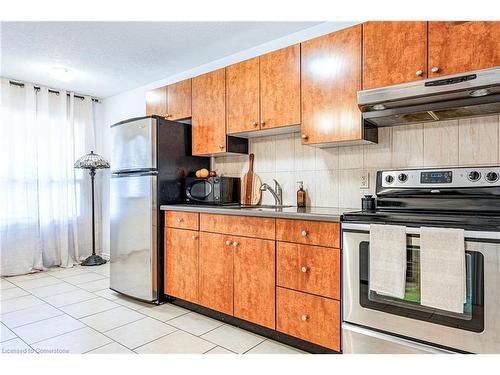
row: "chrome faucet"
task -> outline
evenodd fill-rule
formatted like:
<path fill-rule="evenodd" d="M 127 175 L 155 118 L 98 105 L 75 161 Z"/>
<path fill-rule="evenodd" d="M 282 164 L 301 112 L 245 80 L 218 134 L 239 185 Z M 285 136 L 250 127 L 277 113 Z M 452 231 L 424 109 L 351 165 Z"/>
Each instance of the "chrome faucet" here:
<path fill-rule="evenodd" d="M 263 183 L 260 188 L 261 191 L 269 191 L 273 196 L 275 200 L 275 205 L 280 206 L 282 205 L 282 189 L 278 182 L 274 179 L 273 180 L 276 188 L 272 189 L 267 183 Z"/>

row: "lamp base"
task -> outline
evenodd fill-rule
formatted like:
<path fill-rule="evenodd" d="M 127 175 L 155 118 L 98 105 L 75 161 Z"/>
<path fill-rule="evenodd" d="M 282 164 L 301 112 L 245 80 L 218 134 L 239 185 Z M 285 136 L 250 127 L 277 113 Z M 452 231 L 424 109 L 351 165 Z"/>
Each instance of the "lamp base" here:
<path fill-rule="evenodd" d="M 83 266 L 94 266 L 101 265 L 106 263 L 106 260 L 101 257 L 102 256 L 96 255 L 91 255 L 85 259 L 81 264 Z"/>

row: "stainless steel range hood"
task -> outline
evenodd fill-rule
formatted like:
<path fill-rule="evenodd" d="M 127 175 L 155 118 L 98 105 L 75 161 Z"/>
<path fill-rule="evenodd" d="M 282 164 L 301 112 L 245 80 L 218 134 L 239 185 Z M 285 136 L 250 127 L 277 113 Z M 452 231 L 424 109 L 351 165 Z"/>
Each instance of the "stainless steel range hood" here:
<path fill-rule="evenodd" d="M 363 114 L 364 123 L 381 127 L 455 119 L 490 115 L 500 113 L 500 67 L 475 71 L 391 86 L 361 91 L 358 92 L 358 104 Z"/>

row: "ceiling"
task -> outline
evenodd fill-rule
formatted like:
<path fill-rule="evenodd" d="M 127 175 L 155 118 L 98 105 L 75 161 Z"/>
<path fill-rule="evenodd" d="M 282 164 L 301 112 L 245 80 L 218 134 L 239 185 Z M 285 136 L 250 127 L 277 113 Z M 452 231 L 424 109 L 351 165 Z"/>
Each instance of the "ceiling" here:
<path fill-rule="evenodd" d="M 73 91 L 98 97 L 107 97 L 146 84 L 153 82 L 255 46 L 316 25 L 321 22 L 1 22 L 1 75 L 5 77 Z M 74 79 L 66 83 L 53 79 L 48 72 L 55 66 L 61 66 L 71 69 L 74 73 Z"/>

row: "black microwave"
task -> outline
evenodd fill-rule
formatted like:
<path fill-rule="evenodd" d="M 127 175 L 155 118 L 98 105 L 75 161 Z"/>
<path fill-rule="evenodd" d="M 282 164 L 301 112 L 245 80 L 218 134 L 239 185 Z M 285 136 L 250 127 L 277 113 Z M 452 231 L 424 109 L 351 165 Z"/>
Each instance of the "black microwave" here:
<path fill-rule="evenodd" d="M 209 204 L 220 205 L 240 203 L 240 195 L 241 185 L 240 178 L 234 177 L 217 177 L 200 178 L 190 177 L 186 178 L 186 202 L 194 204 Z"/>

